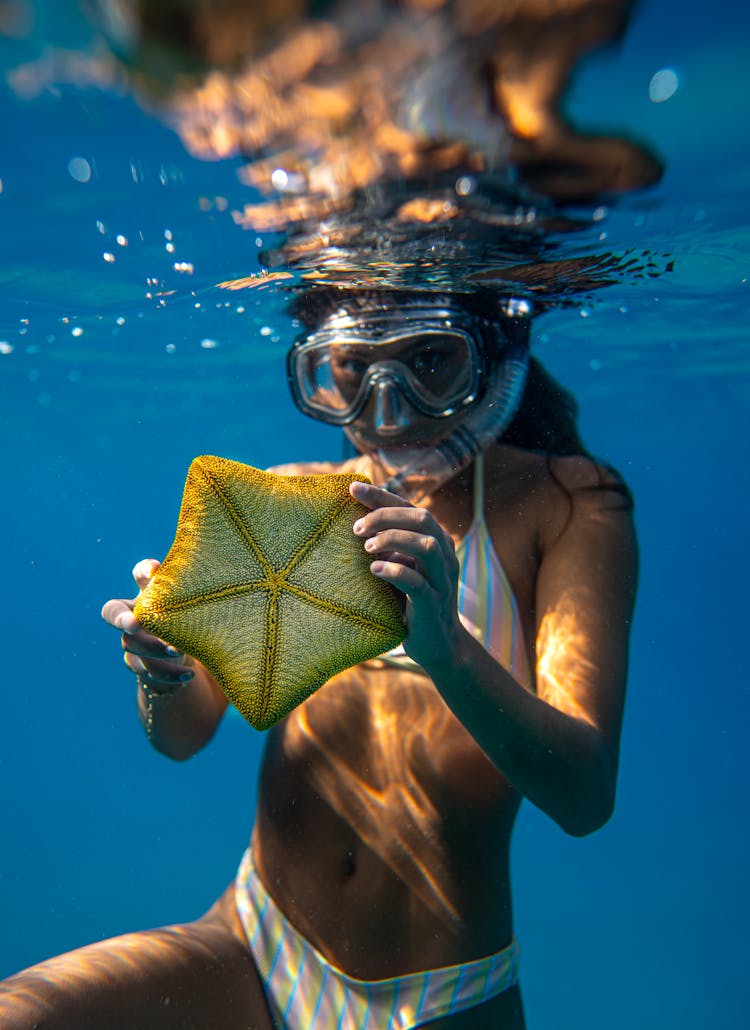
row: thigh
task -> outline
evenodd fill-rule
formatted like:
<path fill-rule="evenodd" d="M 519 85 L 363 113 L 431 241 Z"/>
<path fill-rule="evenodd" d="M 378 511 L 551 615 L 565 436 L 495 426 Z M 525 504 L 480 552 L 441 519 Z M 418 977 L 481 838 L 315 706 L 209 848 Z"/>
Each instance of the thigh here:
<path fill-rule="evenodd" d="M 34 966 L 0 983 L 0 1027 L 28 1030 L 137 1030 L 203 1030 L 207 1027 L 220 1027 L 224 1030 L 271 1030 L 272 1024 L 260 979 L 242 935 L 231 895 L 228 891 L 207 914 L 196 922 L 126 935 L 85 947 Z"/>

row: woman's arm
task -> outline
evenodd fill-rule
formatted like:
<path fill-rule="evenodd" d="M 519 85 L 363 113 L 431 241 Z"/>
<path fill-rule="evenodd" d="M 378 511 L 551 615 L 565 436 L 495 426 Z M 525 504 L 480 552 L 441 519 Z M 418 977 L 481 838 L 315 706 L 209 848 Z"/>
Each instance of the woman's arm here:
<path fill-rule="evenodd" d="M 191 757 L 211 740 L 228 705 L 226 697 L 209 673 L 197 660 L 178 652 L 164 641 L 147 633 L 133 616 L 134 599 L 114 599 L 107 602 L 102 609 L 102 616 L 108 623 L 121 631 L 125 663 L 138 679 L 138 712 L 149 740 L 158 751 L 178 761 Z M 132 572 L 140 590 L 144 588 L 159 566 L 157 561 L 148 559 L 138 563 Z"/>
<path fill-rule="evenodd" d="M 542 558 L 536 586 L 537 631 L 536 650 L 537 695 L 522 687 L 461 625 L 456 610 L 457 563 L 450 538 L 427 512 L 405 504 L 375 509 L 376 495 L 357 485 L 352 490 L 373 511 L 361 521 L 374 551 L 389 558 L 372 563 L 373 572 L 408 594 L 406 651 L 425 669 L 448 705 L 489 758 L 514 786 L 573 835 L 584 835 L 600 827 L 611 814 L 614 801 L 619 741 L 627 668 L 628 639 L 637 577 L 637 553 L 631 515 L 611 490 L 576 489 L 572 494 L 572 511 L 559 538 L 542 543 Z M 392 496 L 376 498 L 380 504 L 394 504 Z"/>
<path fill-rule="evenodd" d="M 176 760 L 184 760 L 191 757 L 211 740 L 228 705 L 228 701 L 221 689 L 205 667 L 191 656 L 181 654 L 164 641 L 146 632 L 133 615 L 134 599 L 112 599 L 103 605 L 102 618 L 121 632 L 125 663 L 138 679 L 138 712 L 149 740 L 158 751 Z M 312 463 L 308 462 L 272 467 L 268 471 L 286 475 L 294 475 L 338 471 L 338 466 L 329 462 Z M 133 572 L 139 590 L 143 590 L 160 565 L 155 559 L 145 559 L 136 565 Z"/>

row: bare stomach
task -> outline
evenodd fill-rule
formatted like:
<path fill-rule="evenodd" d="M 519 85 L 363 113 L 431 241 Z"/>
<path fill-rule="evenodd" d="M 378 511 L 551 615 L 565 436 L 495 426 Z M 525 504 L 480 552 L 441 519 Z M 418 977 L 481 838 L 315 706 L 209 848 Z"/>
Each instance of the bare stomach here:
<path fill-rule="evenodd" d="M 378 677 L 366 676 L 366 704 L 349 674 L 346 710 L 326 704 L 327 687 L 270 734 L 262 769 L 253 844 L 256 864 L 263 882 L 285 915 L 328 960 L 352 977 L 373 980 L 469 961 L 503 949 L 513 937 L 508 871 L 508 844 L 519 798 L 457 726 L 431 712 L 430 733 L 413 733 L 414 719 L 376 718 Z M 391 681 L 388 696 L 391 707 L 395 697 Z M 435 704 L 428 693 L 428 708 Z"/>

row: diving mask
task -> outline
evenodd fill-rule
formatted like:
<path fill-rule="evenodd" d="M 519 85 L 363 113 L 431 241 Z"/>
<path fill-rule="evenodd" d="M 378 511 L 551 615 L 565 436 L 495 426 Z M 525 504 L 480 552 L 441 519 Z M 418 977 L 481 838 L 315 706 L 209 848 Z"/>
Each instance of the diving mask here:
<path fill-rule="evenodd" d="M 469 317 L 444 306 L 411 306 L 408 312 L 378 309 L 353 313 L 341 309 L 327 319 L 319 330 L 293 347 L 288 356 L 288 379 L 295 402 L 302 412 L 332 425 L 347 426 L 359 419 L 372 398 L 376 430 L 384 435 L 405 431 L 414 412 L 439 420 L 472 405 L 479 395 L 486 362 L 485 350 L 478 344 L 476 328 Z"/>
<path fill-rule="evenodd" d="M 383 485 L 417 503 L 472 462 L 479 452 L 501 437 L 518 410 L 524 391 L 529 360 L 530 303 L 520 298 L 502 298 L 494 320 L 473 316 L 442 297 L 434 305 L 422 302 L 391 308 L 340 310 L 325 320 L 320 329 L 294 346 L 287 356 L 288 381 L 299 410 L 329 424 L 341 425 L 358 450 L 373 454 L 383 471 Z M 435 419 L 435 432 L 428 441 L 408 437 L 416 416 Z M 369 428 L 357 423 L 372 398 L 373 406 L 367 411 Z M 460 412 L 464 417 L 440 422 Z"/>

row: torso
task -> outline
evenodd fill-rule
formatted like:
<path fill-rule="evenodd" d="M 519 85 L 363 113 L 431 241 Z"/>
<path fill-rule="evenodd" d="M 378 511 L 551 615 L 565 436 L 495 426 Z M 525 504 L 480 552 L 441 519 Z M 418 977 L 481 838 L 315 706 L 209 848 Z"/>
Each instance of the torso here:
<path fill-rule="evenodd" d="M 256 862 L 266 886 L 286 915 L 328 959 L 354 977 L 376 979 L 470 960 L 499 950 L 511 941 L 512 925 L 508 870 L 509 840 L 520 799 L 448 709 L 427 676 L 374 662 L 340 673 L 269 733 L 261 774 L 254 842 Z M 485 455 L 485 506 L 489 533 L 515 595 L 526 644 L 533 649 L 536 621 L 534 606 L 535 583 L 545 540 L 563 527 L 569 503 L 541 457 L 498 445 Z M 472 522 L 471 475 L 468 471 L 442 489 L 429 504 L 438 520 L 458 541 Z M 325 472 L 341 466 L 296 466 L 294 471 Z"/>

